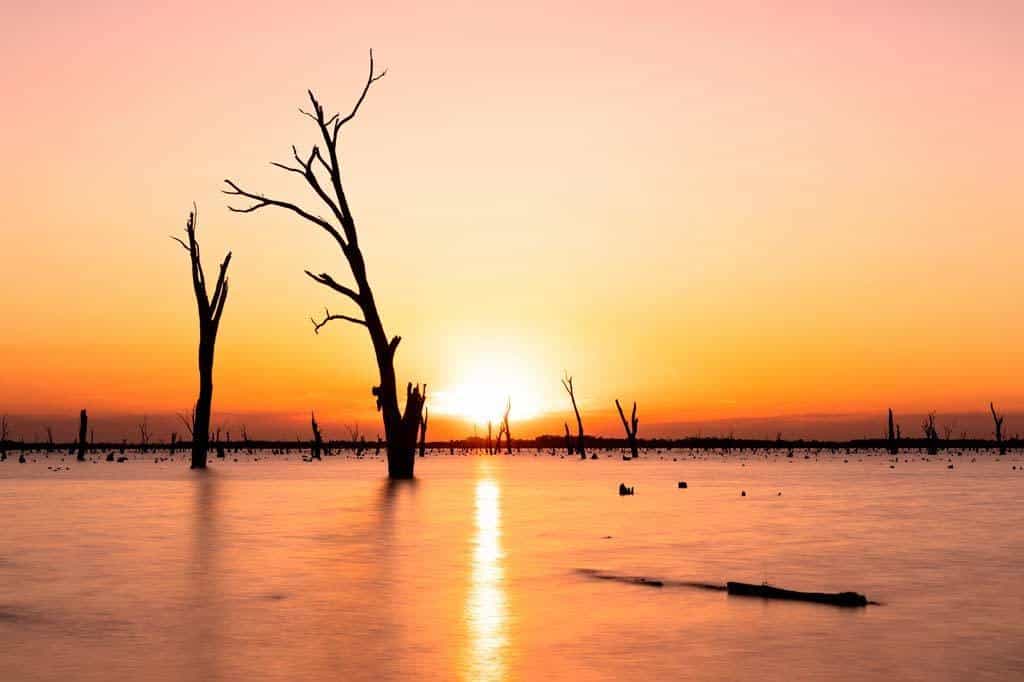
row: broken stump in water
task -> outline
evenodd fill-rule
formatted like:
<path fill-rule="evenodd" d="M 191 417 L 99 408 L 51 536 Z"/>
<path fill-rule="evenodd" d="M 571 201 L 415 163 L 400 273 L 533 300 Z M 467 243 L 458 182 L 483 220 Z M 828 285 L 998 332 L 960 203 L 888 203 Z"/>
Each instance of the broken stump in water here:
<path fill-rule="evenodd" d="M 727 582 L 727 591 L 729 595 L 758 597 L 768 599 L 799 601 L 826 604 L 844 607 L 866 607 L 869 602 L 864 595 L 854 592 L 827 593 L 811 592 L 804 592 L 779 588 L 765 584 L 759 585 L 736 582 Z"/>
<path fill-rule="evenodd" d="M 621 496 L 634 495 L 634 487 L 627 487 L 624 483 L 620 483 L 619 490 L 619 495 Z"/>

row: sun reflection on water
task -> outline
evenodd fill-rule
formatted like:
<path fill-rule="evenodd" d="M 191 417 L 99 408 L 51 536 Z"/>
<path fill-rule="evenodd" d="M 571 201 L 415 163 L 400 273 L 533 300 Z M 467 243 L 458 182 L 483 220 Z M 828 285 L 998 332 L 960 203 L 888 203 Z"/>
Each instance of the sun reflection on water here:
<path fill-rule="evenodd" d="M 501 680 L 505 676 L 504 653 L 507 644 L 506 625 L 506 599 L 503 582 L 504 572 L 502 564 L 500 490 L 496 482 L 490 479 L 484 479 L 477 482 L 475 498 L 475 530 L 470 589 L 465 608 L 469 640 L 468 680 Z"/>

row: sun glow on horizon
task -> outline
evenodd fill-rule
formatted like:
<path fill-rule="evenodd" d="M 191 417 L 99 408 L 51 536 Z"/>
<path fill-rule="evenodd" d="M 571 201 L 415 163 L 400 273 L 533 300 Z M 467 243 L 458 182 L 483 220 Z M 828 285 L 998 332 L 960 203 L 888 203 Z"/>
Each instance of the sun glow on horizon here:
<path fill-rule="evenodd" d="M 507 405 L 511 401 L 510 415 L 517 420 L 528 420 L 539 416 L 547 411 L 540 388 L 532 378 L 532 374 L 523 358 L 509 353 L 493 352 L 476 353 L 464 371 L 459 372 L 452 386 L 433 392 L 429 397 L 429 408 L 437 413 L 466 419 L 474 424 L 483 425 L 489 421 L 497 423 L 501 420 Z"/>

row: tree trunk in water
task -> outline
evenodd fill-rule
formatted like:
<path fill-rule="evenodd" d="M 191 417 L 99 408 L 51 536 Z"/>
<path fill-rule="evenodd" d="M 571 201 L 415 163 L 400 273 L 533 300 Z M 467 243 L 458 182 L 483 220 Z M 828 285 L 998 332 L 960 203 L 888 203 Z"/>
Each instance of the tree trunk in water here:
<path fill-rule="evenodd" d="M 214 352 L 212 343 L 205 339 L 201 339 L 198 360 L 200 382 L 199 395 L 196 403 L 193 427 L 191 469 L 206 469 L 208 452 L 213 386 L 212 379 Z"/>
<path fill-rule="evenodd" d="M 88 420 L 86 409 L 82 409 L 80 413 L 80 424 L 77 455 L 77 461 L 85 461 L 87 424 Z"/>
<path fill-rule="evenodd" d="M 894 418 L 892 409 L 890 408 L 888 412 L 888 446 L 889 454 L 894 455 L 898 455 L 899 450 L 897 444 L 894 423 Z"/>
<path fill-rule="evenodd" d="M 311 416 L 311 427 L 313 435 L 313 439 L 311 445 L 311 459 L 321 460 L 322 436 L 318 424 L 315 419 L 315 414 Z"/>

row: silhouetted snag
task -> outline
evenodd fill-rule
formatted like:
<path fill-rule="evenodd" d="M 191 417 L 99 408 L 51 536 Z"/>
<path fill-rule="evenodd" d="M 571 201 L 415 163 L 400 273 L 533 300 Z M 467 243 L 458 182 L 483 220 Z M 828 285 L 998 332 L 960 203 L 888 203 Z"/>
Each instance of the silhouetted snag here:
<path fill-rule="evenodd" d="M 409 382 L 404 412 L 399 409 L 394 358 L 401 336 L 387 337 L 370 284 L 353 217 L 343 185 L 338 149 L 341 128 L 356 116 L 371 86 L 387 72 L 376 74 L 371 50 L 369 75 L 355 104 L 347 115 L 328 115 L 312 91 L 308 92 L 313 111 L 301 112 L 315 122 L 324 146 L 313 145 L 307 157 L 303 159 L 293 145 L 292 150 L 295 165 L 273 163 L 276 167 L 301 176 L 329 211 L 333 219 L 324 219 L 294 204 L 247 191 L 228 179 L 226 194 L 252 200 L 252 204 L 244 208 L 229 207 L 232 211 L 246 213 L 269 207 L 286 209 L 323 230 L 335 240 L 349 265 L 356 287 L 345 286 L 326 273 L 316 274 L 306 271 L 308 277 L 355 303 L 363 318 L 326 313 L 321 322 L 313 321 L 316 333 L 331 320 L 342 320 L 365 327 L 371 339 L 380 378 L 380 384 L 372 389 L 384 426 L 387 450 L 389 476 L 394 479 L 412 479 L 415 465 L 415 452 L 423 405 L 423 395 Z M 327 173 L 329 184 L 325 187 L 318 176 L 317 170 Z"/>
<path fill-rule="evenodd" d="M 6 460 L 7 443 L 9 435 L 9 424 L 7 415 L 2 415 L 0 418 L 0 461 Z"/>
<path fill-rule="evenodd" d="M 486 450 L 489 455 L 494 455 L 494 450 L 492 440 L 492 423 L 489 419 L 488 424 L 488 433 L 486 443 Z"/>
<path fill-rule="evenodd" d="M 176 451 L 177 441 L 178 436 L 177 432 L 172 432 L 171 435 L 170 447 L 169 450 L 171 455 L 174 455 Z"/>
<path fill-rule="evenodd" d="M 892 455 L 898 455 L 899 452 L 896 433 L 894 423 L 894 417 L 892 409 L 889 407 L 888 414 L 888 430 L 887 434 L 888 452 Z"/>
<path fill-rule="evenodd" d="M 425 456 L 426 438 L 428 424 L 429 412 L 428 408 L 424 408 L 423 415 L 421 420 L 420 429 L 419 454 L 420 458 Z"/>
<path fill-rule="evenodd" d="M 47 436 L 47 453 L 52 452 L 54 448 L 54 440 L 53 438 L 52 427 L 46 425 L 45 429 Z"/>
<path fill-rule="evenodd" d="M 808 602 L 826 604 L 843 607 L 866 607 L 869 602 L 864 595 L 854 592 L 828 593 L 806 592 L 783 589 L 765 584 L 757 585 L 731 581 L 726 583 L 728 595 L 759 597 L 766 599 L 771 599 Z"/>
<path fill-rule="evenodd" d="M 500 449 L 501 434 L 504 433 L 506 441 L 506 454 L 512 454 L 511 445 L 510 424 L 509 419 L 511 404 L 510 396 L 507 400 L 506 407 L 498 437 L 497 449 Z"/>
<path fill-rule="evenodd" d="M 1006 447 L 1003 440 L 1003 430 L 1004 416 L 997 414 L 994 408 L 994 404 L 990 401 L 990 409 L 995 425 L 995 439 L 1001 455 L 1006 455 Z"/>
<path fill-rule="evenodd" d="M 140 452 L 145 453 L 151 438 L 151 434 L 148 423 L 148 417 L 144 416 L 143 420 L 138 424 L 138 428 L 140 439 Z"/>
<path fill-rule="evenodd" d="M 933 412 L 928 414 L 922 424 L 922 428 L 927 444 L 927 450 L 928 454 L 934 455 L 938 453 L 938 434 L 935 423 L 935 413 Z"/>
<path fill-rule="evenodd" d="M 569 395 L 575 415 L 577 423 L 577 437 L 576 452 L 580 455 L 581 459 L 586 459 L 584 443 L 584 432 L 581 418 L 575 398 L 573 383 L 573 378 L 566 373 L 562 381 L 563 386 Z"/>
<path fill-rule="evenodd" d="M 231 252 L 228 252 L 220 266 L 212 297 L 208 295 L 198 242 L 195 235 L 197 219 L 195 207 L 189 215 L 186 225 L 187 242 L 172 236 L 189 254 L 194 295 L 196 300 L 199 323 L 198 365 L 199 375 L 199 391 L 193 414 L 193 423 L 189 427 L 192 437 L 192 455 L 191 468 L 206 468 L 209 443 L 210 417 L 212 403 L 214 351 L 220 322 L 228 292 L 227 270 L 231 259 Z"/>
<path fill-rule="evenodd" d="M 565 441 L 567 452 L 570 456 L 574 454 L 574 448 L 573 443 L 568 424 L 564 422 L 565 437 Z"/>
<path fill-rule="evenodd" d="M 638 458 L 638 452 L 636 440 L 638 427 L 637 408 L 636 402 L 634 400 L 630 422 L 627 422 L 618 399 L 615 402 L 621 420 L 626 433 L 628 442 L 631 450 L 631 458 Z"/>
<path fill-rule="evenodd" d="M 77 453 L 76 460 L 80 462 L 85 461 L 85 455 L 87 446 L 86 439 L 88 419 L 86 410 L 82 409 L 80 413 L 80 422 Z"/>
<path fill-rule="evenodd" d="M 313 439 L 311 447 L 311 458 L 319 460 L 321 459 L 321 453 L 322 441 L 320 429 L 315 417 L 315 413 L 311 413 L 311 426 L 313 435 Z"/>

